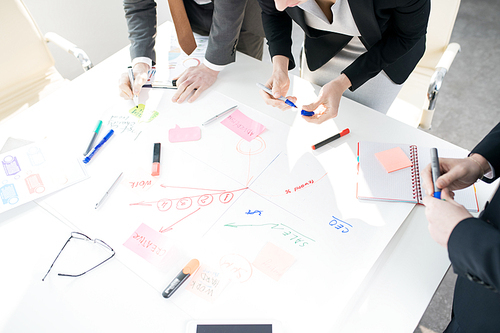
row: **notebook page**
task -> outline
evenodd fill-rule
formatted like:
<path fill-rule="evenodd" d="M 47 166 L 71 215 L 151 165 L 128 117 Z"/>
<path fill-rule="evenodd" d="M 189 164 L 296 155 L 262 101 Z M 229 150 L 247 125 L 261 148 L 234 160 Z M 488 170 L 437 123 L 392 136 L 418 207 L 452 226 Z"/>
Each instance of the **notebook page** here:
<path fill-rule="evenodd" d="M 475 192 L 474 186 L 470 186 L 470 187 L 460 190 L 454 192 L 455 194 L 454 200 L 459 203 L 463 205 L 466 209 L 472 212 L 478 212 L 479 210 L 477 199 Z M 419 167 L 420 175 L 422 174 L 422 170 L 430 163 L 430 151 L 431 147 L 418 147 Z M 467 157 L 467 153 L 461 150 L 457 149 L 438 149 L 438 156 L 441 158 L 463 158 Z M 422 190 L 422 196 L 425 196 L 425 191 Z"/>
<path fill-rule="evenodd" d="M 400 147 L 410 160 L 410 145 L 386 143 L 380 143 L 363 141 L 359 142 L 358 151 L 359 165 L 357 195 L 359 199 L 379 200 L 390 201 L 402 201 L 416 203 L 413 193 L 412 184 L 412 168 L 410 167 L 388 173 L 374 154 L 396 147 Z"/>

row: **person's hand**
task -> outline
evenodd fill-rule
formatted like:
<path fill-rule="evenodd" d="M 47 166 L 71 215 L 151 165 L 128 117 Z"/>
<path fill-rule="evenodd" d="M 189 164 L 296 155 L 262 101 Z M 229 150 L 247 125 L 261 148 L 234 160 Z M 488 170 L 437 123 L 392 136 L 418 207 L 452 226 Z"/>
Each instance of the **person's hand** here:
<path fill-rule="evenodd" d="M 436 181 L 436 186 L 440 189 L 448 188 L 451 191 L 453 191 L 465 188 L 476 182 L 476 180 L 482 176 L 484 172 L 488 172 L 490 168 L 488 162 L 480 154 L 474 154 L 467 158 L 461 159 L 440 158 L 439 160 L 441 176 Z M 432 179 L 431 167 L 429 163 L 424 169 L 422 173 L 423 188 L 424 188 L 426 194 L 431 196 L 434 191 Z"/>
<path fill-rule="evenodd" d="M 288 66 L 289 58 L 282 56 L 273 56 L 273 72 L 271 77 L 265 84 L 268 88 L 272 90 L 273 96 L 269 95 L 266 91 L 260 90 L 260 94 L 267 105 L 273 106 L 278 108 L 282 110 L 286 110 L 291 107 L 283 101 L 279 100 L 280 96 L 285 96 L 289 89 L 290 82 L 288 75 Z M 292 103 L 296 102 L 298 98 L 291 96 L 286 96 Z"/>
<path fill-rule="evenodd" d="M 134 80 L 134 87 L 131 87 L 128 72 L 122 74 L 119 80 L 119 84 L 120 96 L 126 99 L 133 99 L 133 95 L 139 95 L 142 87 L 147 81 L 148 77 L 148 71 L 150 70 L 150 66 L 145 63 L 136 63 L 133 68 Z"/>
<path fill-rule="evenodd" d="M 308 105 L 304 105 L 302 108 L 306 111 L 313 111 L 316 113 L 312 116 L 302 116 L 306 121 L 319 124 L 329 119 L 335 118 L 338 114 L 339 105 L 343 92 L 351 86 L 351 83 L 349 79 L 345 74 L 341 74 L 340 76 L 326 84 L 321 89 L 318 98 L 315 102 Z"/>
<path fill-rule="evenodd" d="M 184 71 L 178 79 L 177 77 L 176 87 L 177 85 L 177 91 L 172 98 L 172 102 L 183 103 L 188 98 L 193 91 L 194 91 L 193 95 L 188 100 L 189 103 L 193 102 L 199 97 L 201 93 L 212 85 L 216 81 L 219 71 L 212 70 L 203 64 L 197 66 L 191 67 Z"/>
<path fill-rule="evenodd" d="M 422 199 L 425 206 L 425 213 L 429 223 L 428 228 L 431 236 L 437 243 L 446 248 L 447 248 L 448 241 L 451 234 L 456 225 L 463 220 L 472 216 L 466 209 L 465 207 L 454 201 L 449 190 L 446 187 L 441 194 L 441 199 L 437 199 L 431 196 L 426 196 Z"/>

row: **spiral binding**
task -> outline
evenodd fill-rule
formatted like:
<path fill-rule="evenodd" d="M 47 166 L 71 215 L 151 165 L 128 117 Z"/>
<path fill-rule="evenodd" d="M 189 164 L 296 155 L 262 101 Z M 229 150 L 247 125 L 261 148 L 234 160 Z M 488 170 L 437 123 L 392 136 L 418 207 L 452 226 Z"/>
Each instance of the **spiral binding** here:
<path fill-rule="evenodd" d="M 419 167 L 418 158 L 418 149 L 416 145 L 410 145 L 410 159 L 412 163 L 411 169 L 412 185 L 413 198 L 419 203 L 422 201 L 422 193 L 420 181 Z"/>

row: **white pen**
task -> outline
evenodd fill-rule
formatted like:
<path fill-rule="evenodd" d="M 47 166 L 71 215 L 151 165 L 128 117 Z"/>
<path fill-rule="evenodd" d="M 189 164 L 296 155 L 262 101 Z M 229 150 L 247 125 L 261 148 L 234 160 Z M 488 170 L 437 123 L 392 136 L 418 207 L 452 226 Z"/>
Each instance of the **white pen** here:
<path fill-rule="evenodd" d="M 226 114 L 239 106 L 236 105 L 224 111 L 219 114 L 216 115 L 203 123 L 202 126 L 204 126 L 212 122 L 222 116 Z"/>
<path fill-rule="evenodd" d="M 123 173 L 122 171 L 110 187 L 106 192 L 99 202 L 96 204 L 95 209 L 96 209 L 100 206 L 101 206 L 104 200 L 108 195 L 109 193 L 115 185 L 116 183 L 117 185 L 118 181 L 122 175 Z"/>
<path fill-rule="evenodd" d="M 132 67 L 129 67 L 128 70 L 129 79 L 132 91 L 133 93 L 134 79 L 133 71 Z M 133 100 L 135 104 L 137 108 L 138 106 L 138 96 L 134 94 L 133 99 Z"/>

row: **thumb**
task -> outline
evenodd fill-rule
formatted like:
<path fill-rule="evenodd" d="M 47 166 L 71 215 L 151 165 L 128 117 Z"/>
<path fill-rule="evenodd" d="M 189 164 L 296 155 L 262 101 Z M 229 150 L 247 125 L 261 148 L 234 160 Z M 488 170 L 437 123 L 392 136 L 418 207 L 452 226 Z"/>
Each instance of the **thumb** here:
<path fill-rule="evenodd" d="M 313 111 L 317 109 L 322 103 L 321 100 L 317 100 L 317 101 L 307 105 L 303 105 L 302 108 L 306 111 Z"/>

